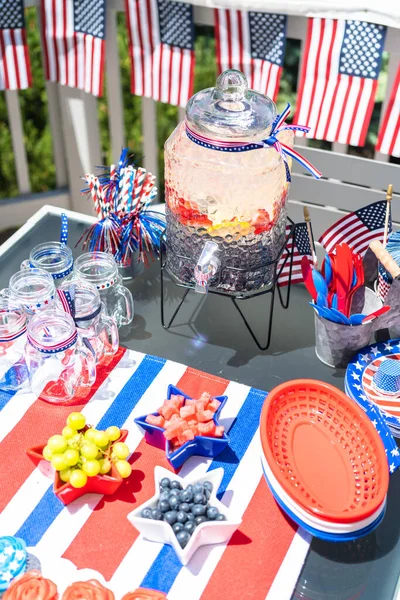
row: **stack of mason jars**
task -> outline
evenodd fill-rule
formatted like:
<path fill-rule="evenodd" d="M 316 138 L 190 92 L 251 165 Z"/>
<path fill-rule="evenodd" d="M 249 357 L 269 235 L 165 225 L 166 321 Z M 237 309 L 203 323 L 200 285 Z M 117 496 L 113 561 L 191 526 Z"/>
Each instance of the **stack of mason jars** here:
<path fill-rule="evenodd" d="M 29 260 L 23 262 L 20 270 L 10 278 L 9 287 L 0 291 L 0 392 L 13 394 L 20 390 L 29 390 L 44 400 L 54 403 L 67 403 L 72 401 L 80 387 L 90 387 L 96 381 L 96 367 L 104 358 L 117 352 L 119 344 L 118 328 L 133 321 L 134 307 L 131 292 L 123 286 L 116 262 L 111 254 L 96 252 L 83 253 L 74 263 L 71 249 L 61 242 L 47 242 L 37 246 L 31 251 Z M 70 311 L 64 298 L 72 296 Z"/>

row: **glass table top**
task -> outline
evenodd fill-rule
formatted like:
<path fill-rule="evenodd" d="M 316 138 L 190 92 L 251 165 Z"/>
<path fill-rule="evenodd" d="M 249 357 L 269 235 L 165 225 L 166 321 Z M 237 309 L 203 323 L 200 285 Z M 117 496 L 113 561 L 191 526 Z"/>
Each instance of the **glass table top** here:
<path fill-rule="evenodd" d="M 131 328 L 120 329 L 121 345 L 145 353 L 158 355 L 219 376 L 268 391 L 286 380 L 305 377 L 323 380 L 344 390 L 344 371 L 331 369 L 316 359 L 314 348 L 314 319 L 306 290 L 301 286 L 293 286 L 289 309 L 284 311 L 276 301 L 271 346 L 265 353 L 258 350 L 229 299 L 214 295 L 204 296 L 193 293 L 189 294 L 173 326 L 167 332 L 162 328 L 160 317 L 160 273 L 158 260 L 154 262 L 126 286 L 131 289 L 135 302 L 135 318 Z M 347 543 L 329 543 L 314 539 L 293 595 L 296 600 L 348 600 L 352 599 L 375 600 L 391 600 L 397 597 L 398 576 L 400 571 L 400 472 L 391 477 L 386 515 L 382 523 L 373 533 L 358 541 Z M 6 287 L 10 277 L 28 255 L 31 248 L 38 243 L 58 239 L 60 226 L 59 215 L 45 214 L 27 233 L 0 256 L 0 288 Z M 242 302 L 241 307 L 258 334 L 266 333 L 270 294 Z M 82 250 L 74 247 L 88 226 L 85 222 L 70 218 L 69 231 L 69 245 L 77 256 Z M 183 290 L 168 282 L 165 294 L 166 320 L 172 314 L 182 294 Z"/>

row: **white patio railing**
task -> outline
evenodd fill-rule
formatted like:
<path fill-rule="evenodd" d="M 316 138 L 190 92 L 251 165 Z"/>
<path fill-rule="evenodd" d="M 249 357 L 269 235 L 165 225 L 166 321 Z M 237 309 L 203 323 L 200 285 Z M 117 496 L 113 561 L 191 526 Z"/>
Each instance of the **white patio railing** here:
<path fill-rule="evenodd" d="M 92 171 L 94 166 L 101 164 L 101 149 L 96 98 L 74 89 L 46 82 L 49 116 L 52 135 L 57 189 L 43 194 L 31 194 L 31 189 L 27 157 L 24 146 L 24 125 L 21 115 L 18 92 L 9 91 L 5 92 L 15 161 L 17 180 L 20 196 L 0 201 L 0 228 L 20 225 L 45 203 L 85 213 L 90 212 L 90 204 L 81 196 L 82 174 Z M 323 180 L 316 181 L 306 174 L 295 164 L 290 200 L 290 214 L 296 220 L 302 220 L 302 204 L 310 205 L 314 230 L 316 236 L 337 219 L 343 211 L 351 211 L 377 199 L 384 199 L 384 191 L 389 183 L 394 184 L 393 219 L 400 226 L 400 166 L 389 163 L 386 156 L 377 154 L 374 160 L 347 155 L 347 146 L 333 143 L 333 152 L 307 147 L 308 141 L 301 137 L 297 142 L 305 156 L 323 172 Z M 123 121 L 123 104 L 117 41 L 117 12 L 124 10 L 124 0 L 107 0 L 107 16 L 106 73 L 109 120 L 109 130 L 112 155 L 117 159 L 125 141 Z M 156 106 L 152 99 L 142 98 L 142 122 L 144 167 L 158 175 Z M 384 49 L 389 53 L 389 70 L 386 94 L 382 115 L 386 106 L 400 57 L 400 30 L 389 27 Z M 304 42 L 306 33 L 306 19 L 298 16 L 288 16 L 288 37 Z M 213 12 L 211 8 L 194 6 L 195 24 L 213 25 Z M 25 0 L 25 5 L 37 7 L 39 20 L 39 0 Z M 183 117 L 184 111 L 180 108 L 178 116 Z"/>

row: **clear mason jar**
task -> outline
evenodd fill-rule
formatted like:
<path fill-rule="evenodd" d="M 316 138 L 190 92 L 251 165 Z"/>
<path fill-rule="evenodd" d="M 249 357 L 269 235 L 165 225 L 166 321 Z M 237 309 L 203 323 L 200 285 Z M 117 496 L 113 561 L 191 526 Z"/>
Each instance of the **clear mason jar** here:
<path fill-rule="evenodd" d="M 23 307 L 12 300 L 8 297 L 0 297 L 0 390 L 14 393 L 23 388 L 29 387 L 29 380 L 27 368 L 24 356 L 24 348 L 26 340 L 26 327 L 27 317 Z"/>
<path fill-rule="evenodd" d="M 119 344 L 119 337 L 117 325 L 113 317 L 106 316 L 104 305 L 101 301 L 99 293 L 95 286 L 85 281 L 75 278 L 62 284 L 59 289 L 61 291 L 67 291 L 74 285 L 75 301 L 75 323 L 79 334 L 89 349 L 93 349 L 98 364 L 104 356 L 109 356 L 113 355 L 117 352 Z M 60 298 L 56 297 L 56 307 L 62 310 L 63 308 Z"/>
<path fill-rule="evenodd" d="M 10 278 L 9 287 L 2 290 L 0 295 L 4 297 L 8 297 L 12 300 L 22 305 L 27 315 L 28 319 L 36 313 L 43 310 L 47 310 L 54 305 L 55 299 L 55 286 L 53 278 L 42 269 L 37 268 L 18 271 Z"/>
<path fill-rule="evenodd" d="M 79 387 L 89 387 L 94 384 L 96 377 L 96 368 L 94 355 L 84 344 L 78 333 L 74 322 L 71 316 L 65 312 L 54 309 L 40 312 L 33 316 L 28 324 L 27 339 L 25 346 L 25 356 L 32 392 L 48 402 L 58 404 L 68 404 L 74 397 Z"/>
<path fill-rule="evenodd" d="M 21 263 L 21 269 L 40 268 L 46 271 L 54 280 L 56 287 L 59 287 L 64 280 L 71 278 L 73 269 L 73 258 L 71 249 L 63 243 L 55 241 L 51 241 L 42 243 L 36 246 L 31 250 L 29 258 Z"/>
<path fill-rule="evenodd" d="M 78 279 L 86 281 L 93 284 L 98 289 L 101 299 L 105 306 L 108 316 L 113 317 L 119 327 L 126 325 L 132 322 L 134 314 L 134 306 L 132 294 L 127 288 L 122 285 L 122 279 L 118 272 L 117 263 L 112 255 L 104 252 L 88 252 L 79 256 L 75 262 L 74 269 L 74 274 Z"/>

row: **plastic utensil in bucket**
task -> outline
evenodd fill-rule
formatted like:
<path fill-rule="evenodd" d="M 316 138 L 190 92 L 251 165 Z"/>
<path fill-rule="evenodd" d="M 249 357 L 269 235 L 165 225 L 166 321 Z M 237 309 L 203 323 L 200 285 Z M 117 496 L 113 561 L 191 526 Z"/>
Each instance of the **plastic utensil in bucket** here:
<path fill-rule="evenodd" d="M 369 323 L 353 326 L 345 325 L 340 323 L 329 321 L 315 313 L 315 327 L 316 355 L 323 363 L 331 367 L 342 368 L 346 367 L 351 358 L 360 349 L 369 344 L 373 333 L 379 327 L 379 323 L 378 319 Z M 356 312 L 368 314 L 380 308 L 382 304 L 373 291 L 366 287 L 364 290 L 363 306 L 360 308 L 358 304 Z"/>

